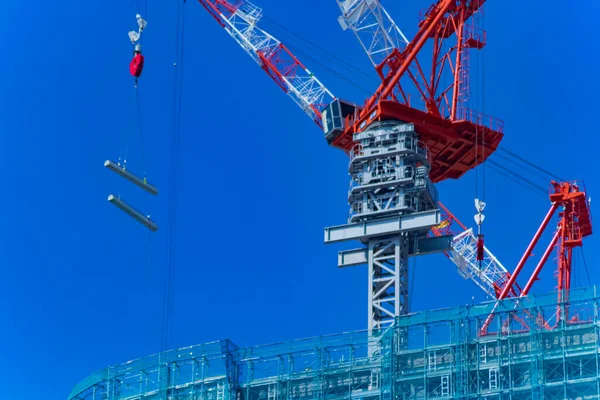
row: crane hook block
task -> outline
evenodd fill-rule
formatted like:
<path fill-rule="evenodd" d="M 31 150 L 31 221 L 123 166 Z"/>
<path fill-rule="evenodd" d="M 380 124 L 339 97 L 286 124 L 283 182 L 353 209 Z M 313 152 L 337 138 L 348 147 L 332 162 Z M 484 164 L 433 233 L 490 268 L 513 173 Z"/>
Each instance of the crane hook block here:
<path fill-rule="evenodd" d="M 476 256 L 477 261 L 483 261 L 484 259 L 485 252 L 484 251 L 484 236 L 480 234 L 477 237 L 477 246 L 476 244 L 477 250 L 477 258 Z"/>
<path fill-rule="evenodd" d="M 121 176 L 153 195 L 157 195 L 159 191 L 156 187 L 148 183 L 145 178 L 141 178 L 132 173 L 119 165 L 110 160 L 105 160 L 104 166 L 120 175 Z"/>
<path fill-rule="evenodd" d="M 116 196 L 111 194 L 108 198 L 109 203 L 110 202 L 133 218 L 149 229 L 154 232 L 158 230 L 157 224 L 148 217 L 144 215 L 140 212 L 135 209 Z"/>
<path fill-rule="evenodd" d="M 130 64 L 130 74 L 135 77 L 139 78 L 142 72 L 144 63 L 144 58 L 142 54 L 136 52 Z"/>

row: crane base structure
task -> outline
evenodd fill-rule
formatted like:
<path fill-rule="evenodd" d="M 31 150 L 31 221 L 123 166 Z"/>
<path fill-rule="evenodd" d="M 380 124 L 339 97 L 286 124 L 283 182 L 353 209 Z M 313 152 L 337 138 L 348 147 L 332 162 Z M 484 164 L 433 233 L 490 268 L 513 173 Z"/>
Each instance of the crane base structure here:
<path fill-rule="evenodd" d="M 368 330 L 252 347 L 238 347 L 228 340 L 177 349 L 135 360 L 95 372 L 75 386 L 67 400 L 198 400 L 351 400 L 475 399 L 514 400 L 597 399 L 600 395 L 600 295 L 595 287 L 571 289 L 569 302 L 557 302 L 558 293 L 501 300 L 498 311 L 498 322 L 491 325 L 485 337 L 476 335 L 494 306 L 494 302 L 477 305 L 413 313 L 396 318 L 394 326 L 378 336 L 369 335 Z M 578 315 L 577 322 L 564 319 L 552 331 L 534 321 L 556 312 L 557 306 Z M 520 320 L 527 319 L 528 328 Z M 406 347 L 398 344 L 406 339 Z"/>

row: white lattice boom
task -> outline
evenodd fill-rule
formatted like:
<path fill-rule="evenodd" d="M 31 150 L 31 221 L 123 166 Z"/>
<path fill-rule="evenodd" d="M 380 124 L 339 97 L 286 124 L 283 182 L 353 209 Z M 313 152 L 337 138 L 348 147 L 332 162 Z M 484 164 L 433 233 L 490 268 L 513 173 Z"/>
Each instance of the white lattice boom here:
<path fill-rule="evenodd" d="M 487 247 L 484 247 L 484 260 L 480 264 L 476 257 L 477 247 L 477 239 L 473 232 L 472 227 L 454 237 L 450 259 L 456 265 L 461 276 L 472 281 L 478 286 L 493 300 L 497 297 L 495 286 L 502 287 L 503 282 L 507 280 L 508 272 L 506 269 L 495 256 L 491 253 Z"/>
<path fill-rule="evenodd" d="M 324 108 L 335 99 L 330 91 L 278 40 L 265 31 L 259 28 L 257 24 L 262 16 L 262 10 L 249 2 L 236 2 L 235 5 L 228 1 L 220 0 L 200 0 L 200 2 L 225 29 L 230 35 L 269 75 L 317 124 L 321 126 L 321 114 Z"/>
<path fill-rule="evenodd" d="M 353 30 L 359 41 L 375 67 L 379 66 L 386 57 L 395 49 L 401 52 L 409 41 L 395 23 L 381 4 L 379 0 L 337 0 L 338 5 L 342 13 L 338 20 L 344 30 L 349 28 Z"/>

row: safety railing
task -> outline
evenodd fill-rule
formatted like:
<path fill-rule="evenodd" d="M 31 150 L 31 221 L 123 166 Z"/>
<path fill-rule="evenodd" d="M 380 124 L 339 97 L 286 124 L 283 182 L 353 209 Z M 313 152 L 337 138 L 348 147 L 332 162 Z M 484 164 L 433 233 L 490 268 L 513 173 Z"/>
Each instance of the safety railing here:
<path fill-rule="evenodd" d="M 484 127 L 489 129 L 493 131 L 502 133 L 504 126 L 504 121 L 498 119 L 474 110 L 464 107 L 460 107 L 457 111 L 457 120 L 463 120 L 474 124 L 475 125 Z"/>

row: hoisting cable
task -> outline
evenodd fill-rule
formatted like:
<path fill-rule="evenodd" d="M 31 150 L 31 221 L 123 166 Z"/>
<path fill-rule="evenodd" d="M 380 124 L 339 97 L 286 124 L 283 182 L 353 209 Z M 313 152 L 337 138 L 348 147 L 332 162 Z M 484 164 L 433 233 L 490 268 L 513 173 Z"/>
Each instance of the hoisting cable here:
<path fill-rule="evenodd" d="M 129 133 L 126 138 L 125 154 L 122 166 L 121 163 L 122 150 L 119 158 L 119 162 L 115 163 L 109 159 L 104 162 L 104 166 L 135 185 L 141 188 L 152 195 L 158 194 L 158 189 L 152 185 L 148 184 L 146 179 L 146 175 L 142 125 L 141 108 L 137 90 L 138 79 L 141 75 L 143 69 L 144 59 L 140 42 L 141 36 L 147 24 L 140 14 L 136 14 L 136 18 L 138 29 L 129 31 L 128 35 L 131 42 L 134 47 L 133 53 L 133 57 L 129 65 L 129 72 L 135 79 L 135 89 L 134 94 L 136 98 L 133 106 L 136 110 L 136 121 L 140 135 L 141 145 L 142 162 L 144 173 L 143 179 L 129 171 L 126 167 L 127 157 L 129 142 Z M 117 195 L 111 194 L 107 197 L 109 202 L 152 231 L 157 231 L 158 227 L 155 222 L 151 220 L 149 216 L 141 212 L 127 203 Z M 147 247 L 150 248 L 150 242 Z"/>
<path fill-rule="evenodd" d="M 262 17 L 265 22 L 270 23 L 274 26 L 281 29 L 282 34 L 280 36 L 289 38 L 294 37 L 305 43 L 325 55 L 344 68 L 357 76 L 361 76 L 361 80 L 367 79 L 371 81 L 373 84 L 378 85 L 380 82 L 377 77 L 362 70 L 356 67 L 329 51 L 317 45 L 311 41 L 296 33 L 282 25 L 272 20 L 265 16 Z M 334 75 L 364 92 L 368 95 L 372 95 L 373 91 L 365 88 L 357 83 L 353 80 L 343 75 L 334 69 L 322 62 L 317 58 L 311 56 L 305 51 L 291 43 L 287 40 L 285 44 L 291 50 L 295 53 L 321 67 Z"/>
<path fill-rule="evenodd" d="M 417 258 L 419 257 L 412 257 L 412 262 L 409 266 L 410 283 L 409 286 L 409 297 L 408 295 L 409 300 L 408 305 L 409 303 L 409 310 L 406 310 L 410 312 L 410 306 L 412 303 L 412 301 L 414 293 L 414 289 L 415 285 L 414 284 L 416 276 L 417 265 Z"/>
<path fill-rule="evenodd" d="M 142 176 L 145 184 L 146 182 L 147 184 L 145 159 L 143 133 L 141 107 L 139 95 L 139 88 L 137 85 L 134 89 L 135 93 L 135 98 L 137 119 L 139 135 L 140 140 L 141 154 Z"/>
<path fill-rule="evenodd" d="M 310 40 L 272 20 L 264 15 L 264 20 L 280 28 L 289 35 L 295 37 L 334 60 L 341 65 L 345 66 L 355 74 L 371 79 L 374 83 L 378 83 L 376 77 L 354 66 L 327 50 L 317 45 Z M 296 46 L 285 44 L 291 49 L 327 70 L 327 71 L 352 84 L 359 89 L 371 95 L 373 90 L 369 90 L 359 85 L 354 81 L 338 72 L 317 59 L 308 55 L 307 53 L 301 50 Z M 479 60 L 479 52 L 477 52 L 477 71 L 481 70 L 481 78 L 482 82 L 481 89 L 482 93 L 481 100 L 482 112 L 485 113 L 485 56 L 484 58 L 485 47 L 482 48 L 481 64 Z M 498 150 L 518 159 L 559 181 L 566 181 L 548 171 L 502 147 L 498 147 Z M 480 99 L 479 86 L 477 84 L 475 98 L 476 107 L 479 107 Z M 483 28 L 485 30 L 485 14 L 482 12 L 481 16 Z M 482 172 L 484 179 L 483 181 L 485 185 L 485 167 Z M 477 138 L 477 146 L 481 142 Z M 476 159 L 480 158 L 479 151 Z M 481 143 L 485 147 L 485 141 Z M 482 187 L 483 193 L 486 190 Z M 484 167 L 486 163 L 483 163 Z"/>
<path fill-rule="evenodd" d="M 498 150 L 507 154 L 517 159 L 538 170 L 539 171 L 544 173 L 550 177 L 558 181 L 564 182 L 565 180 L 550 172 L 543 168 L 512 152 L 502 147 L 498 147 Z"/>
<path fill-rule="evenodd" d="M 481 108 L 483 116 L 485 114 L 485 100 L 486 96 L 485 91 L 485 54 L 486 46 L 483 46 L 481 52 L 481 88 L 482 94 L 481 102 L 482 106 Z M 482 164 L 482 196 L 485 200 L 486 186 L 486 178 L 485 139 L 485 135 L 482 135 L 482 158 L 484 161 Z M 482 30 L 484 33 L 486 28 L 485 23 L 485 15 L 484 4 L 482 4 L 481 9 L 477 11 L 480 12 L 482 23 Z"/>
<path fill-rule="evenodd" d="M 520 181 L 526 184 L 531 188 L 535 189 L 545 195 L 547 195 L 547 190 L 519 174 L 497 163 L 492 160 L 487 160 L 495 169 L 499 169 L 511 175 Z"/>
<path fill-rule="evenodd" d="M 478 188 L 479 182 L 479 132 L 478 128 L 479 124 L 477 122 L 475 125 L 475 185 L 475 199 L 479 198 L 479 192 Z M 479 83 L 480 77 L 480 53 L 478 50 L 476 53 L 476 64 L 475 68 L 476 72 L 475 91 L 475 110 L 479 109 L 480 103 L 480 87 Z M 473 18 L 477 18 L 477 14 L 481 12 L 482 11 L 478 10 L 476 15 L 474 15 Z M 470 51 L 468 50 L 462 49 L 462 51 Z M 466 20 L 464 23 L 466 24 Z"/>
<path fill-rule="evenodd" d="M 310 56 L 301 50 L 292 45 L 287 45 L 288 48 L 303 58 L 307 59 L 320 66 L 331 73 L 362 91 L 368 94 L 372 94 L 372 90 L 367 89 L 350 79 L 341 74 L 325 64 L 314 58 Z"/>
<path fill-rule="evenodd" d="M 288 28 L 269 18 L 263 15 L 262 19 L 266 22 L 270 23 L 290 35 L 300 40 L 329 57 L 338 62 L 348 70 L 360 75 L 364 78 L 368 79 L 372 81 L 376 84 L 380 83 L 373 75 L 361 70 L 339 57 L 329 51 L 322 48 L 311 41 L 292 31 Z M 285 45 L 289 47 L 289 42 Z"/>
<path fill-rule="evenodd" d="M 165 285 L 163 295 L 163 303 L 161 333 L 161 351 L 166 351 L 170 346 L 172 325 L 173 301 L 173 290 L 174 282 L 177 221 L 178 195 L 177 181 L 180 152 L 180 143 L 182 104 L 184 40 L 185 24 L 185 0 L 183 0 L 183 8 L 180 1 L 177 2 L 174 73 L 172 120 L 172 132 L 170 148 L 169 183 L 169 195 L 167 229 L 167 241 L 165 275 Z"/>
<path fill-rule="evenodd" d="M 592 285 L 591 282 L 589 271 L 586 260 L 583 247 L 580 247 L 581 251 L 581 253 L 585 269 L 587 276 L 588 281 L 588 285 L 590 286 Z"/>
<path fill-rule="evenodd" d="M 483 121 L 475 123 L 475 161 L 476 165 L 475 172 L 475 206 L 477 213 L 474 217 L 477 227 L 476 259 L 481 269 L 485 256 L 484 235 L 482 232 L 482 224 L 485 218 L 483 212 L 486 206 L 485 199 L 485 138 L 486 128 L 479 129 L 479 126 Z M 476 75 L 475 88 L 476 96 L 475 103 L 476 109 L 479 109 L 480 82 L 482 91 L 481 110 L 481 115 L 485 116 L 485 105 L 484 101 L 485 95 L 483 85 L 483 73 L 480 75 L 480 55 L 477 51 L 476 62 Z M 483 9 L 479 9 L 473 17 L 475 25 L 478 19 L 483 13 Z M 463 57 L 460 55 L 457 57 L 467 64 L 469 61 L 469 57 Z M 479 170 L 481 167 L 481 180 L 482 192 L 479 191 Z M 463 48 L 461 45 L 461 51 L 469 52 L 470 48 Z M 461 65 L 461 69 L 467 69 L 468 65 Z M 481 68 L 483 72 L 483 55 L 482 53 Z M 467 21 L 462 21 L 465 26 Z M 481 160 L 481 166 L 478 165 Z M 459 75 L 462 72 L 458 71 Z"/>
<path fill-rule="evenodd" d="M 376 81 L 375 77 L 345 61 L 341 58 L 300 35 L 272 20 L 267 17 L 262 17 L 265 21 L 281 29 L 284 34 L 280 36 L 295 37 L 325 55 L 332 59 L 338 64 L 342 65 L 353 74 L 363 76 Z M 482 165 L 482 198 L 485 198 L 486 187 L 485 183 L 486 179 L 486 170 L 488 166 L 493 170 L 513 181 L 546 196 L 547 192 L 542 187 L 527 179 L 522 177 L 522 175 L 492 161 L 487 159 Z M 373 92 L 361 86 L 351 79 L 345 76 L 316 58 L 309 55 L 304 51 L 295 46 L 285 43 L 290 49 L 345 81 L 349 83 L 368 94 Z M 477 52 L 477 63 L 478 77 L 481 76 L 481 89 L 476 85 L 475 99 L 476 107 L 481 103 L 482 113 L 485 113 L 485 47 L 482 49 L 481 62 L 479 60 L 479 52 Z M 558 180 L 563 181 L 555 175 L 507 150 L 502 147 L 498 147 L 498 150 L 514 157 Z M 485 150 L 485 142 L 480 136 L 479 132 L 476 132 L 476 156 L 477 160 L 486 158 L 483 150 L 479 151 L 479 145 Z M 476 169 L 476 186 L 475 193 L 479 195 L 479 174 Z M 485 28 L 485 15 L 482 11 L 481 17 L 484 30 Z M 501 153 L 497 151 L 498 156 L 505 158 Z M 486 165 L 489 160 L 490 164 Z"/>
<path fill-rule="evenodd" d="M 537 194 L 543 197 L 543 198 L 547 198 L 547 193 L 543 193 L 536 188 L 529 185 L 519 179 L 519 174 L 512 172 L 509 174 L 497 168 L 493 165 L 491 160 L 487 161 L 491 163 L 488 166 L 489 168 L 505 178 L 506 178 L 517 184 L 522 186 L 525 188 L 532 190 Z"/>
<path fill-rule="evenodd" d="M 508 156 L 501 152 L 496 152 L 494 156 L 501 158 L 503 164 L 508 165 L 508 163 L 512 164 L 518 169 L 516 170 L 522 171 L 521 175 L 527 174 L 536 177 L 545 181 L 545 183 L 548 179 L 548 175 L 542 173 L 536 169 L 532 169 L 526 164 L 524 164 L 517 159 Z"/>

